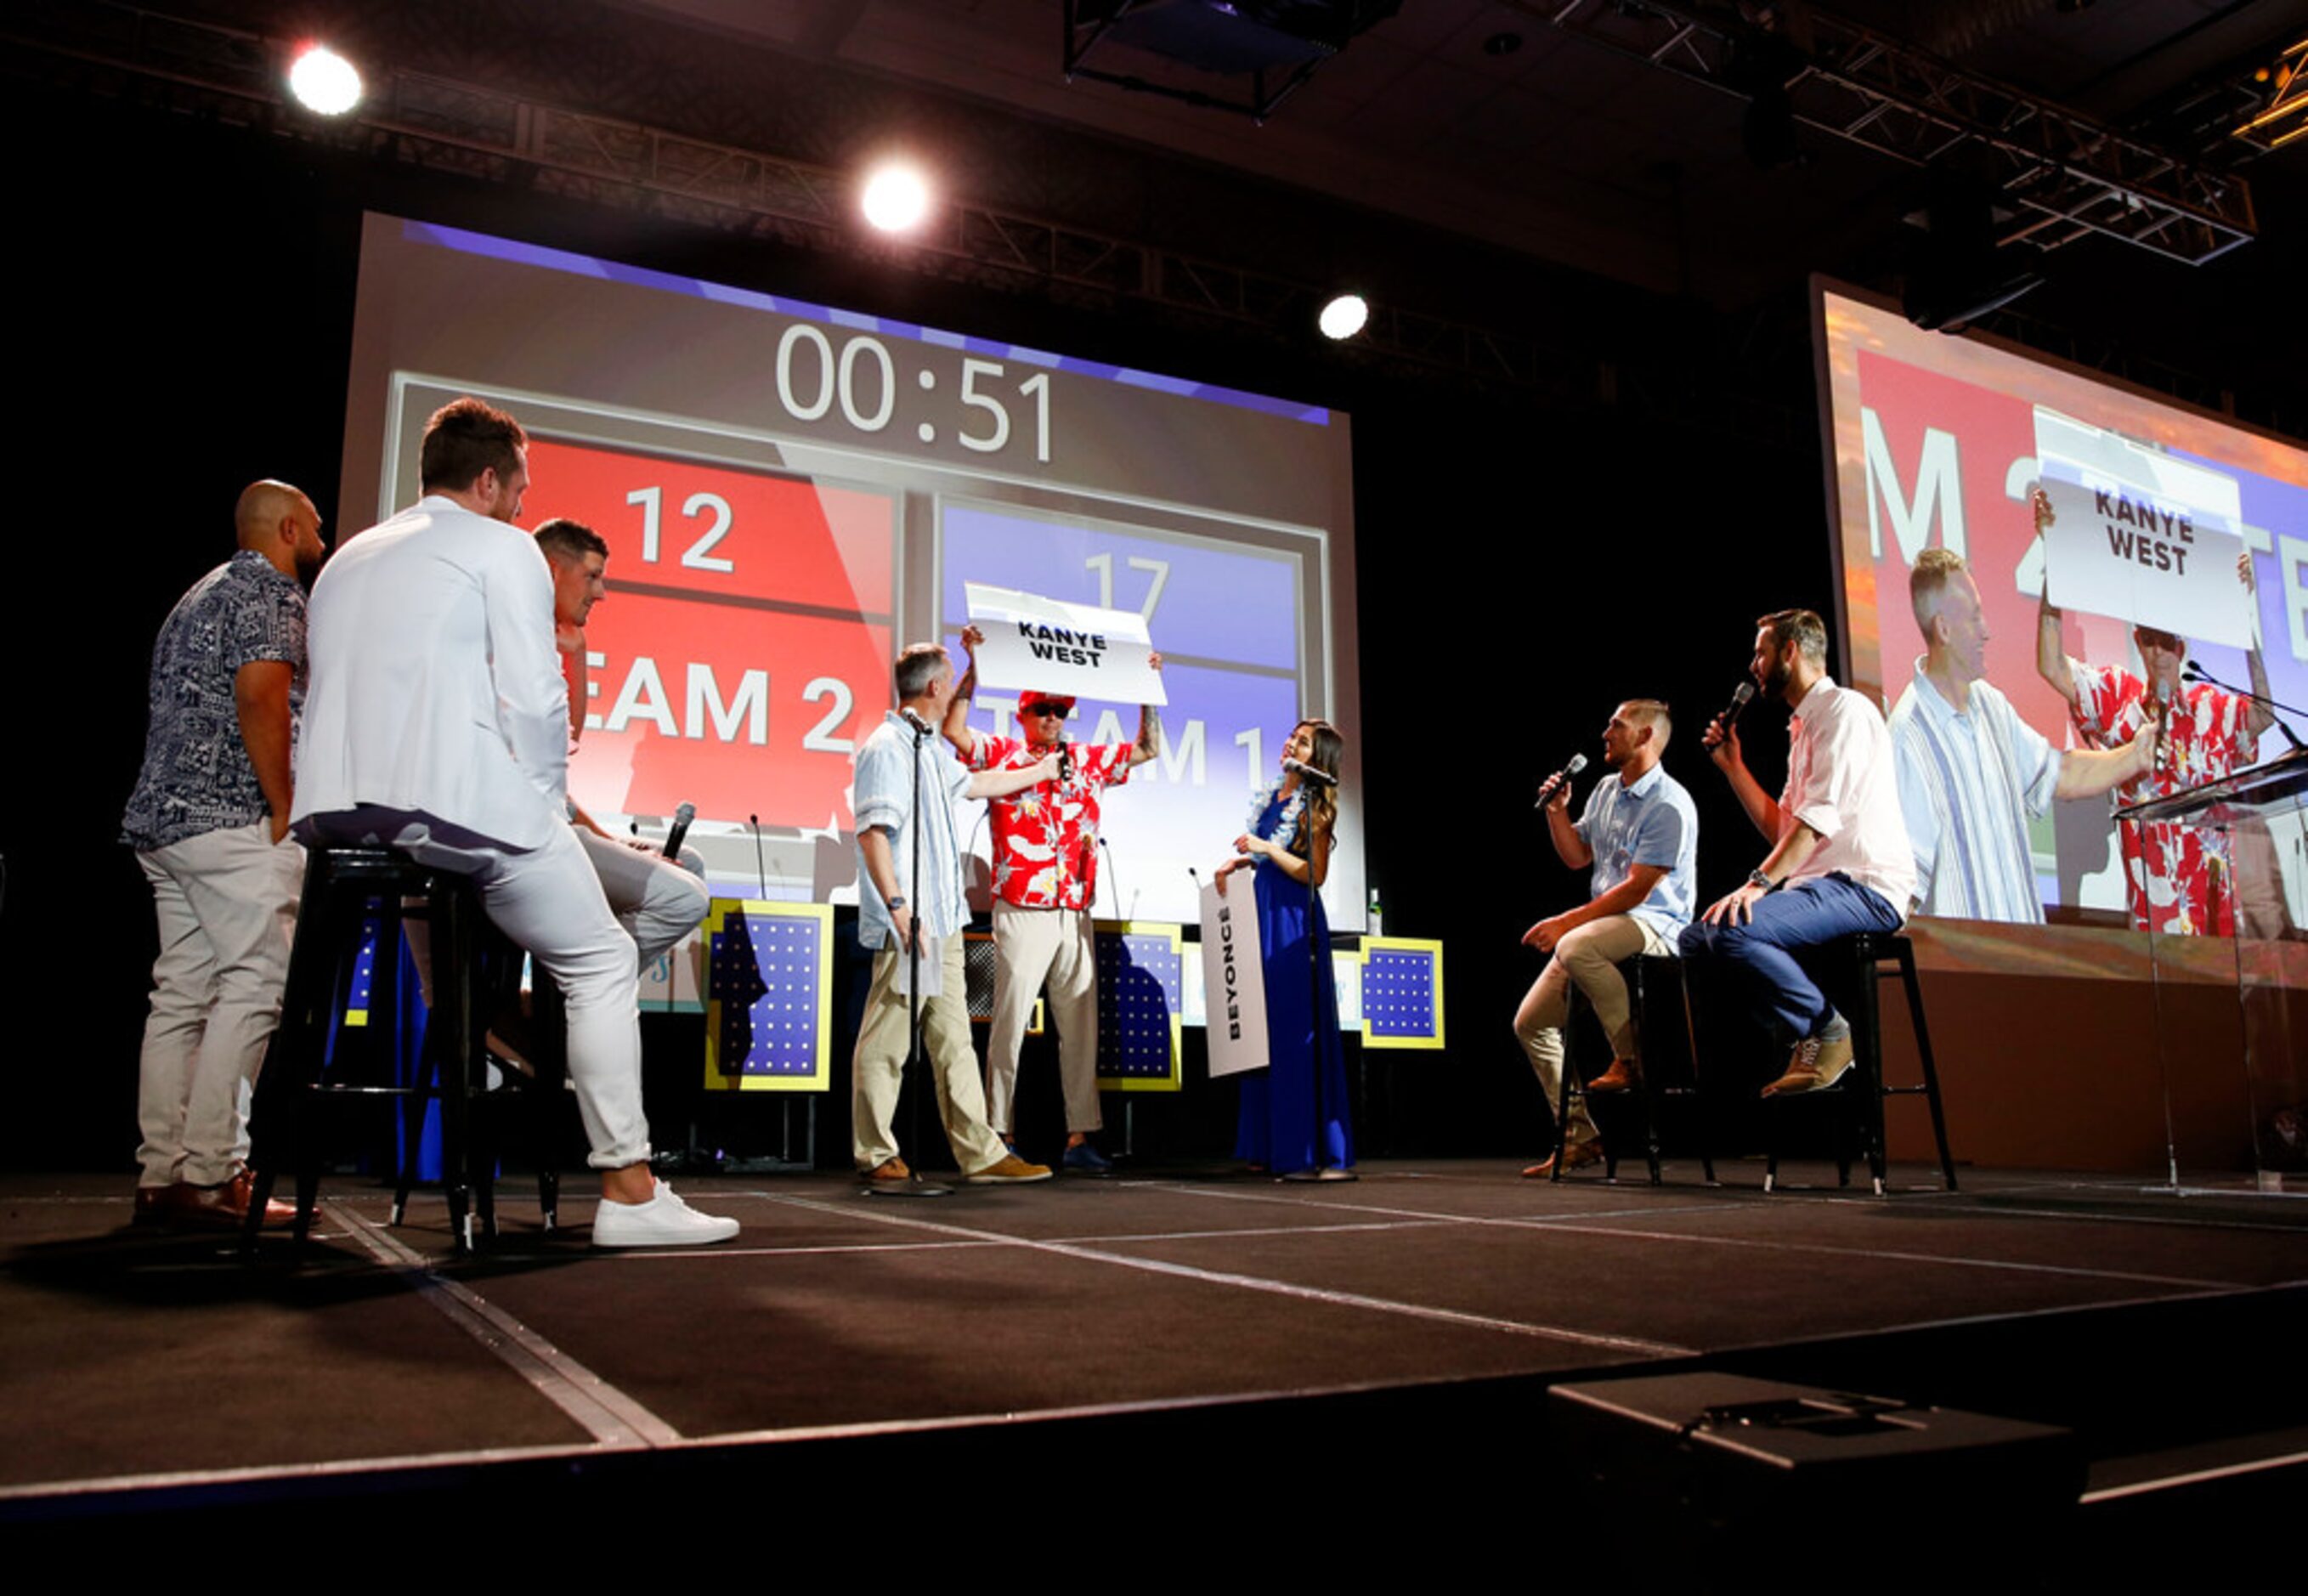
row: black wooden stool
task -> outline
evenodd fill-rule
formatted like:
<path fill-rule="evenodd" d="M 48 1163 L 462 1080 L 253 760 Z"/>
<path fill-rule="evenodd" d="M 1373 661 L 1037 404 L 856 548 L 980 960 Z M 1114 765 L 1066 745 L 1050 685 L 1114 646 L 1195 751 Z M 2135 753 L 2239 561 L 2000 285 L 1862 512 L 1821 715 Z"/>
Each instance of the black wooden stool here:
<path fill-rule="evenodd" d="M 1902 934 L 1862 932 L 1821 945 L 1817 957 L 1830 964 L 1841 963 L 1854 985 L 1850 994 L 1856 1012 L 1846 1011 L 1852 1026 L 1855 1064 L 1840 1083 L 1817 1096 L 1837 1098 L 1852 1106 L 1877 1197 L 1886 1193 L 1886 1162 L 1883 1101 L 1888 1097 L 1921 1095 L 1927 1098 L 1946 1191 L 1956 1191 L 1957 1180 L 1946 1129 L 1943 1105 L 1917 977 L 1912 941 Z M 1902 979 L 1919 1051 L 1923 1080 L 1921 1085 L 1894 1086 L 1884 1083 L 1879 980 L 1894 972 Z M 1839 1132 L 1838 1152 L 1839 1185 L 1848 1186 L 1851 1164 L 1847 1143 Z M 1776 1143 L 1769 1153 L 1764 1186 L 1766 1193 L 1775 1190 L 1778 1160 Z"/>
<path fill-rule="evenodd" d="M 1692 1085 L 1660 1085 L 1649 1041 L 1662 1033 L 1651 1022 L 1649 1004 L 1653 980 L 1671 980 L 1684 1023 L 1687 1058 L 1691 1028 L 1679 959 L 1661 955 L 1640 954 L 1617 965 L 1629 991 L 1631 1024 L 1642 1072 L 1632 1095 L 1641 1100 L 1649 1185 L 1661 1186 L 1661 1144 L 1658 1119 L 1658 1100 L 1698 1097 L 1695 1074 Z M 1563 1031 L 1565 1054 L 1559 1085 L 1551 1181 L 1563 1180 L 1570 1104 L 1574 1095 L 1594 1107 L 1586 1091 L 1574 1040 L 1575 1019 L 1582 1005 L 1592 1007 L 1574 980 L 1569 984 L 1568 1008 Z M 1606 1179 L 1615 1179 L 1619 1159 L 1612 1140 L 1598 1123 L 1605 1156 Z M 1708 1184 L 1717 1183 L 1710 1151 L 1704 1143 L 1703 1120 L 1701 1158 Z"/>
<path fill-rule="evenodd" d="M 469 1252 L 474 1238 L 477 1169 L 480 1209 L 492 1213 L 489 1163 L 477 1159 L 471 1107 L 482 1086 L 490 990 L 484 955 L 495 934 L 485 919 L 477 885 L 467 876 L 427 867 L 396 850 L 376 846 L 316 845 L 308 849 L 306 876 L 284 992 L 281 1016 L 255 1087 L 250 1119 L 252 1190 L 243 1247 L 253 1256 L 266 1202 L 281 1173 L 294 1177 L 297 1194 L 294 1240 L 306 1241 L 317 1194 L 322 1104 L 332 1099 L 390 1097 L 439 1099 L 443 1112 L 443 1180 L 457 1249 Z M 400 922 L 419 916 L 430 925 L 433 1001 L 424 1050 L 432 1059 L 413 1084 L 326 1079 L 338 1005 L 349 988 L 368 923 L 375 922 L 373 962 L 397 959 Z M 413 1137 L 402 1153 L 404 1168 L 418 1156 Z"/>

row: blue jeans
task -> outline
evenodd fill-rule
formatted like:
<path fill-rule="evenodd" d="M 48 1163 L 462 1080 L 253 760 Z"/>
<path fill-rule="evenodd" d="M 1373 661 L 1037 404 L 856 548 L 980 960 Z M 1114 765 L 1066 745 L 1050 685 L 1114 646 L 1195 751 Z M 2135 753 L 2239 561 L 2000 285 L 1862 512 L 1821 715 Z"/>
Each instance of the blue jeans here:
<path fill-rule="evenodd" d="M 1757 900 L 1746 926 L 1695 920 L 1681 933 L 1678 948 L 1686 960 L 1719 960 L 1735 971 L 1756 1018 L 1783 1045 L 1791 1046 L 1819 1032 L 1831 1010 L 1826 998 L 1789 951 L 1817 945 L 1856 932 L 1896 932 L 1902 922 L 1899 911 L 1880 894 L 1839 873 L 1804 880 Z"/>

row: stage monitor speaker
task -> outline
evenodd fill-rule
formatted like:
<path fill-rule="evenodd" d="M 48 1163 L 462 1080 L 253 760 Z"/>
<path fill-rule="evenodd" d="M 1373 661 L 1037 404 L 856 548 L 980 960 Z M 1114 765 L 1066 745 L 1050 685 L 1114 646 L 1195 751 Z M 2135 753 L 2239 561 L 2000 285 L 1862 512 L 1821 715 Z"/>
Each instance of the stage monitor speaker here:
<path fill-rule="evenodd" d="M 1899 1576 L 1877 1588 L 1903 1588 L 1924 1573 L 1979 1575 L 2012 1568 L 2011 1557 L 2063 1542 L 2086 1481 L 2082 1452 L 2071 1432 L 2052 1426 L 1720 1374 L 1695 1373 L 1554 1385 L 1547 1394 L 1547 1451 L 1557 1465 L 1556 1488 L 1571 1520 L 1644 1548 L 1649 1574 L 1677 1574 L 1706 1583 L 1765 1558 L 1785 1574 L 1819 1557 L 1851 1556 Z"/>

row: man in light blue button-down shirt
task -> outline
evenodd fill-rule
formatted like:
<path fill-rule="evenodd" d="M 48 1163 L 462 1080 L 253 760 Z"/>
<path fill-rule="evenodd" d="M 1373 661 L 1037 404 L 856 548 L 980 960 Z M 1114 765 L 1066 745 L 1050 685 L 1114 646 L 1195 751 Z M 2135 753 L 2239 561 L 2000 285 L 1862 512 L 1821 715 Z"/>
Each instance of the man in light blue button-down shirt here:
<path fill-rule="evenodd" d="M 1615 774 L 1595 787 L 1577 822 L 1569 819 L 1570 783 L 1552 779 L 1542 797 L 1551 841 L 1560 859 L 1571 868 L 1590 868 L 1589 902 L 1534 925 L 1521 940 L 1551 956 L 1518 1011 L 1514 1026 L 1551 1106 L 1559 1100 L 1570 985 L 1575 981 L 1590 1001 L 1615 1053 L 1612 1065 L 1587 1091 L 1622 1090 L 1640 1080 L 1626 987 L 1615 966 L 1639 954 L 1673 955 L 1677 936 L 1690 921 L 1693 904 L 1697 815 L 1687 791 L 1658 766 L 1672 729 L 1666 704 L 1653 699 L 1620 703 L 1605 729 L 1603 757 Z M 1598 1133 L 1582 1098 L 1572 1104 L 1562 1157 L 1564 1171 L 1601 1159 Z M 1528 1178 L 1545 1178 L 1555 1174 L 1553 1158 L 1523 1170 Z"/>
<path fill-rule="evenodd" d="M 901 703 L 861 744 L 854 757 L 853 808 L 859 855 L 860 942 L 874 951 L 872 980 L 853 1064 L 853 1152 L 859 1173 L 873 1186 L 899 1186 L 913 1178 L 900 1155 L 891 1126 L 910 1042 L 913 1005 L 902 983 L 909 943 L 918 940 L 922 996 L 919 1005 L 924 1049 L 931 1062 L 943 1124 L 960 1169 L 973 1183 L 1020 1182 L 1048 1178 L 1049 1169 L 1018 1159 L 988 1126 L 966 1003 L 962 932 L 968 919 L 954 800 L 1000 797 L 1056 778 L 1058 754 L 1021 768 L 970 772 L 933 738 L 953 697 L 952 661 L 939 644 L 909 645 L 895 663 L 895 691 Z"/>

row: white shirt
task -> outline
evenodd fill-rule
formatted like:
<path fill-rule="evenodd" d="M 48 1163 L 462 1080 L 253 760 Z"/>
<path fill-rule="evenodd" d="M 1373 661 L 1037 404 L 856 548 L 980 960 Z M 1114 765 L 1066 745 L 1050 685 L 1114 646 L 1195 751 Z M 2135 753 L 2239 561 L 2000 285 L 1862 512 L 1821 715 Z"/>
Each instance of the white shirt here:
<path fill-rule="evenodd" d="M 1799 821 L 1822 839 L 1789 882 L 1839 873 L 1883 897 L 1905 919 L 1916 884 L 1914 858 L 1901 813 L 1890 737 L 1882 715 L 1867 698 L 1821 676 L 1795 708 L 1787 782 L 1779 801 L 1782 840 Z"/>
<path fill-rule="evenodd" d="M 552 574 L 530 533 L 466 510 L 444 496 L 431 496 L 346 542 L 324 567 L 312 594 L 309 615 L 310 679 L 297 764 L 294 819 L 373 806 L 446 822 L 504 849 L 531 850 L 564 825 L 569 733 L 566 691 L 554 640 Z"/>
<path fill-rule="evenodd" d="M 1925 660 L 1918 659 L 1913 681 L 1894 708 L 1889 722 L 1897 761 L 1899 798 L 1915 859 L 1916 913 L 2019 923 L 2043 923 L 2045 916 L 2026 827 L 2026 815 L 2045 814 L 2054 798 L 2063 755 L 2021 718 L 1999 691 L 1982 680 L 1970 684 L 1966 710 L 1957 712 L 1925 674 Z"/>

